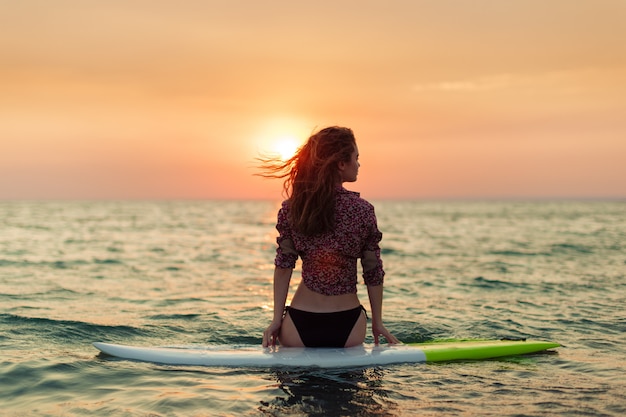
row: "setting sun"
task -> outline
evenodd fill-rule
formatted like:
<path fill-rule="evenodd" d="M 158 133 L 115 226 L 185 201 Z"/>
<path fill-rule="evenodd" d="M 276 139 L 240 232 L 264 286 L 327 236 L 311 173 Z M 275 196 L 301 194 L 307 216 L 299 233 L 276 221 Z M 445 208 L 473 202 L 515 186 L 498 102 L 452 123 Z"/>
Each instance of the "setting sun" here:
<path fill-rule="evenodd" d="M 309 121 L 286 116 L 268 118 L 262 125 L 257 127 L 257 133 L 251 136 L 255 146 L 257 154 L 265 157 L 278 158 L 283 161 L 290 159 L 311 133 L 312 129 Z"/>
<path fill-rule="evenodd" d="M 279 156 L 281 160 L 285 161 L 291 158 L 296 152 L 299 146 L 298 142 L 295 138 L 291 137 L 284 137 L 276 140 L 273 147 L 273 152 Z"/>

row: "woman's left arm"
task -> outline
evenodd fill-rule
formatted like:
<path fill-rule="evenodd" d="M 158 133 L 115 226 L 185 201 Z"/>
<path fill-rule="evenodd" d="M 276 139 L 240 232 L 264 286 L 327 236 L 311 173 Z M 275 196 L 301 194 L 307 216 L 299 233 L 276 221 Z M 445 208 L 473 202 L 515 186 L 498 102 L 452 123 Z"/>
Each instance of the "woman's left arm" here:
<path fill-rule="evenodd" d="M 379 285 L 367 285 L 368 295 L 370 304 L 372 319 L 372 331 L 374 339 L 374 343 L 378 346 L 380 336 L 382 336 L 391 344 L 397 344 L 401 342 L 386 329 L 383 323 L 382 314 L 383 292 L 383 284 Z"/>

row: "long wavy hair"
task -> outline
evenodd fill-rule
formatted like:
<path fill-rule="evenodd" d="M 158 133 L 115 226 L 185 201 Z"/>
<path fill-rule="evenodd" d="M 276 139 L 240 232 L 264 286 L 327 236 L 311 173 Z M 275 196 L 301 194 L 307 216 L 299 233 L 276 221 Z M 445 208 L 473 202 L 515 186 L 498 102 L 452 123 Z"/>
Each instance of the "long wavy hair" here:
<path fill-rule="evenodd" d="M 316 235 L 333 229 L 335 220 L 335 197 L 337 185 L 341 183 L 339 162 L 349 162 L 356 147 L 356 141 L 351 128 L 333 126 L 325 128 L 310 136 L 306 143 L 300 147 L 293 157 L 285 161 L 275 158 L 259 158 L 261 171 L 260 176 L 268 178 L 284 178 L 283 189 L 289 201 L 289 219 L 291 227 L 296 231 L 305 235 Z"/>

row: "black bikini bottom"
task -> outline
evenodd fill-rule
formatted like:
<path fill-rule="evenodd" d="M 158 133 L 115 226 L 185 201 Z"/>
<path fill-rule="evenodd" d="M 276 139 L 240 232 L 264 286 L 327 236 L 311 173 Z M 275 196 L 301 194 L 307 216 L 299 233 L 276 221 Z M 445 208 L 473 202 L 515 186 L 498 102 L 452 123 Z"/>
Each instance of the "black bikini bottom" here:
<path fill-rule="evenodd" d="M 361 305 L 353 309 L 338 312 L 322 313 L 310 312 L 297 309 L 290 307 L 286 307 L 286 310 L 289 314 L 295 326 L 304 345 L 308 347 L 344 347 L 353 328 L 361 315 L 361 311 L 365 311 L 364 307 Z"/>

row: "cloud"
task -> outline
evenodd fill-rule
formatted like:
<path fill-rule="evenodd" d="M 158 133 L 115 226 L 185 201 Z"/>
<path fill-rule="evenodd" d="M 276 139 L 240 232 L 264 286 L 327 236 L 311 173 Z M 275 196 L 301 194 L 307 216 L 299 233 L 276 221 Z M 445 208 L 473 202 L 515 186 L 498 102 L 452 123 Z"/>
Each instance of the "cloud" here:
<path fill-rule="evenodd" d="M 613 67 L 600 67 L 578 68 L 531 73 L 504 73 L 470 79 L 448 80 L 431 83 L 418 83 L 412 86 L 412 90 L 416 93 L 438 92 L 449 93 L 468 93 L 491 92 L 511 90 L 523 90 L 527 92 L 550 92 L 571 95 L 586 92 L 604 92 L 608 94 L 615 94 L 619 91 L 623 93 L 626 80 L 626 69 L 623 65 Z"/>
<path fill-rule="evenodd" d="M 489 76 L 471 80 L 459 80 L 445 81 L 434 83 L 418 84 L 413 86 L 413 91 L 418 92 L 438 91 L 447 92 L 474 92 L 501 89 L 509 87 L 519 81 L 519 77 L 516 77 L 510 74 L 498 74 L 500 75 Z"/>

